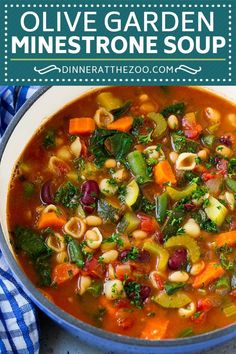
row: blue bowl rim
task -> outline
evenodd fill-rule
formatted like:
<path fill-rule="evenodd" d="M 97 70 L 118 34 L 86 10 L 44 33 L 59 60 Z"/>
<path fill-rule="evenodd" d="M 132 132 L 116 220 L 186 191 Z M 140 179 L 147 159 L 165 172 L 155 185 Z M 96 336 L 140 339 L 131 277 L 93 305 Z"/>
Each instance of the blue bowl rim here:
<path fill-rule="evenodd" d="M 5 239 L 1 224 L 0 226 L 0 248 L 14 276 L 24 291 L 35 304 L 45 313 L 55 321 L 74 332 L 81 330 L 89 333 L 94 336 L 111 342 L 112 341 L 118 344 L 125 344 L 128 346 L 146 347 L 150 349 L 153 348 L 173 348 L 177 346 L 192 346 L 211 341 L 214 346 L 214 340 L 221 338 L 222 344 L 225 339 L 224 337 L 236 337 L 236 323 L 229 325 L 228 326 L 195 336 L 184 338 L 157 340 L 147 340 L 121 335 L 106 331 L 86 323 L 74 317 L 51 302 L 36 288 L 23 271 L 10 250 Z M 8 126 L 0 144 L 0 167 L 5 148 L 12 133 L 17 126 L 19 122 L 26 112 L 43 94 L 49 90 L 52 86 L 45 86 L 40 88 L 37 92 L 33 94 L 19 110 L 14 117 Z"/>

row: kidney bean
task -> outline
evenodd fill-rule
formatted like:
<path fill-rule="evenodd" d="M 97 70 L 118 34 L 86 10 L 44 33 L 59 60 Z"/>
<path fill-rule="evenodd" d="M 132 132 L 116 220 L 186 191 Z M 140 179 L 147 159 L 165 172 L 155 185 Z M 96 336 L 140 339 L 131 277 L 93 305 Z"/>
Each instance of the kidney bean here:
<path fill-rule="evenodd" d="M 125 250 L 121 252 L 118 257 L 118 260 L 122 262 L 125 261 L 125 260 L 127 257 L 130 251 L 131 250 Z"/>
<path fill-rule="evenodd" d="M 148 263 L 150 260 L 150 254 L 149 252 L 145 250 L 141 250 L 138 255 L 137 257 L 137 261 L 141 263 Z"/>
<path fill-rule="evenodd" d="M 140 297 L 142 302 L 143 302 L 149 297 L 151 292 L 151 288 L 149 286 L 145 285 L 141 285 L 140 292 Z"/>
<path fill-rule="evenodd" d="M 231 147 L 232 145 L 232 137 L 229 135 L 224 135 L 226 136 L 222 136 L 219 138 L 219 142 L 225 145 L 226 146 Z"/>
<path fill-rule="evenodd" d="M 168 263 L 168 267 L 172 270 L 178 270 L 180 269 L 186 264 L 187 260 L 187 252 L 184 248 L 180 248 L 176 250 L 175 251 L 171 257 L 169 258 Z"/>
<path fill-rule="evenodd" d="M 52 189 L 52 182 L 53 181 L 49 180 L 42 185 L 40 193 L 40 198 L 43 204 L 44 204 L 48 205 L 53 203 L 54 199 L 54 195 Z"/>
<path fill-rule="evenodd" d="M 83 209 L 87 215 L 88 213 L 89 215 L 94 213 L 95 209 L 95 206 L 88 205 L 84 205 L 83 203 L 82 207 L 83 205 Z"/>
<path fill-rule="evenodd" d="M 88 180 L 82 184 L 81 191 L 82 195 L 81 200 L 84 211 L 88 214 L 92 214 L 94 212 L 97 201 L 97 200 L 99 197 L 99 187 L 96 181 L 92 180 Z"/>

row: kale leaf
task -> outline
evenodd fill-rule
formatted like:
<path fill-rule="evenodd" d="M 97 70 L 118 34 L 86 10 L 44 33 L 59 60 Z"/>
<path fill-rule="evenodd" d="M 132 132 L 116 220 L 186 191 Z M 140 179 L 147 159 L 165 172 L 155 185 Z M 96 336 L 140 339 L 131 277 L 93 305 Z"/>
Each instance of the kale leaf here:
<path fill-rule="evenodd" d="M 109 157 L 113 156 L 118 160 L 122 160 L 126 156 L 130 150 L 133 144 L 133 139 L 131 135 L 127 133 L 122 133 L 115 130 L 96 129 L 92 136 L 90 140 L 90 152 L 94 155 L 95 159 L 95 163 L 98 167 L 102 167 L 104 163 Z"/>
<path fill-rule="evenodd" d="M 35 264 L 35 269 L 39 278 L 40 286 L 50 286 L 51 282 L 51 254 L 43 254 L 36 259 Z"/>
<path fill-rule="evenodd" d="M 32 258 L 36 258 L 42 254 L 50 252 L 44 241 L 43 237 L 39 234 L 32 230 L 24 227 L 19 226 L 18 225 L 13 232 L 14 240 L 14 244 L 16 248 L 25 252 Z"/>
<path fill-rule="evenodd" d="M 43 144 L 44 148 L 48 149 L 51 148 L 55 147 L 55 140 L 56 138 L 55 131 L 51 129 L 49 129 L 49 130 L 45 132 L 43 139 Z"/>
<path fill-rule="evenodd" d="M 161 114 L 166 118 L 173 114 L 179 116 L 183 116 L 185 109 L 185 104 L 182 102 L 178 102 L 180 103 L 173 104 L 166 107 L 161 111 Z"/>
<path fill-rule="evenodd" d="M 115 119 L 119 118 L 120 116 L 128 112 L 131 106 L 132 106 L 132 102 L 130 101 L 128 101 L 124 103 L 123 106 L 120 107 L 112 110 L 110 113 L 114 116 Z"/>
<path fill-rule="evenodd" d="M 67 183 L 60 187 L 56 193 L 55 198 L 55 202 L 59 204 L 61 204 L 65 207 L 70 209 L 74 209 L 79 205 L 79 201 L 78 188 L 71 183 L 72 182 L 67 182 Z"/>

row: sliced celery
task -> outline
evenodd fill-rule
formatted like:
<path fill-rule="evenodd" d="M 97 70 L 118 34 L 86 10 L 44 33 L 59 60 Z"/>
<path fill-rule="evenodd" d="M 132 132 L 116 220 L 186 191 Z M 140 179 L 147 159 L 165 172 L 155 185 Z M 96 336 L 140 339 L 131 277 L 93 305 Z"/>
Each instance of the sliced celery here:
<path fill-rule="evenodd" d="M 223 311 L 226 317 L 230 317 L 236 315 L 236 305 L 233 303 L 228 303 L 225 307 L 224 305 Z"/>
<path fill-rule="evenodd" d="M 193 184 L 189 184 L 188 186 L 181 190 L 178 190 L 172 187 L 168 186 L 167 187 L 166 189 L 169 196 L 172 200 L 177 201 L 187 197 L 191 196 L 193 192 L 197 189 L 197 184 L 195 183 L 191 183 Z"/>
<path fill-rule="evenodd" d="M 167 250 L 166 250 L 161 246 L 151 241 L 146 241 L 143 246 L 143 249 L 148 251 L 153 254 L 159 257 L 158 268 L 158 270 L 163 271 L 166 269 L 169 257 L 169 254 Z"/>
<path fill-rule="evenodd" d="M 123 217 L 119 223 L 117 227 L 117 230 L 122 233 L 126 233 L 128 234 L 132 232 L 138 228 L 140 224 L 140 220 L 138 218 L 134 213 L 130 211 L 131 212 L 126 212 Z"/>
<path fill-rule="evenodd" d="M 155 125 L 155 128 L 153 133 L 153 137 L 158 137 L 160 136 L 166 131 L 167 127 L 167 122 L 163 115 L 159 113 L 152 112 L 147 115 L 148 117 L 149 118 L 154 121 Z"/>
<path fill-rule="evenodd" d="M 197 262 L 199 260 L 200 256 L 200 249 L 197 243 L 194 239 L 187 235 L 183 235 L 179 236 L 176 236 L 169 238 L 165 244 L 166 249 L 167 248 L 176 247 L 185 247 L 188 251 L 190 259 L 193 263 Z"/>
<path fill-rule="evenodd" d="M 132 206 L 137 201 L 139 194 L 139 187 L 135 180 L 133 180 L 127 185 L 126 190 L 125 198 L 125 202 L 128 206 Z"/>
<path fill-rule="evenodd" d="M 165 308 L 179 308 L 183 307 L 187 305 L 192 301 L 190 297 L 186 294 L 183 292 L 178 292 L 172 295 L 168 295 L 166 292 L 162 292 L 157 295 L 152 297 L 152 300 L 161 306 Z"/>
<path fill-rule="evenodd" d="M 109 111 L 119 108 L 123 105 L 123 104 L 122 100 L 116 97 L 110 92 L 103 92 L 98 95 L 96 100 L 98 104 L 102 107 L 103 107 Z"/>
<path fill-rule="evenodd" d="M 215 198 L 211 196 L 209 198 L 209 204 L 206 208 L 205 206 L 205 211 L 209 219 L 214 222 L 217 226 L 221 226 L 225 219 L 227 215 L 228 211 L 226 207 Z"/>

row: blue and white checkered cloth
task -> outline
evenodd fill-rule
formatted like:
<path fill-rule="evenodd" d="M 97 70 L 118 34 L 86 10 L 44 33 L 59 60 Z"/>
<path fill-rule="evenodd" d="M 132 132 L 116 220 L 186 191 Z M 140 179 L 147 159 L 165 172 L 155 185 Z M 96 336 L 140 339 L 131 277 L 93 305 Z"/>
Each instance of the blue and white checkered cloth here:
<path fill-rule="evenodd" d="M 37 319 L 34 307 L 30 300 L 22 290 L 13 277 L 3 258 L 1 251 L 0 252 L 0 354 L 35 354 L 39 353 L 39 338 L 37 324 Z M 17 111 L 22 105 L 39 87 L 30 87 L 26 86 L 22 87 L 14 86 L 10 86 L 6 87 L 0 86 L 0 138 L 4 133 L 5 129 Z"/>

